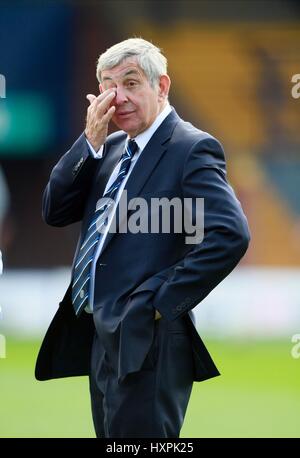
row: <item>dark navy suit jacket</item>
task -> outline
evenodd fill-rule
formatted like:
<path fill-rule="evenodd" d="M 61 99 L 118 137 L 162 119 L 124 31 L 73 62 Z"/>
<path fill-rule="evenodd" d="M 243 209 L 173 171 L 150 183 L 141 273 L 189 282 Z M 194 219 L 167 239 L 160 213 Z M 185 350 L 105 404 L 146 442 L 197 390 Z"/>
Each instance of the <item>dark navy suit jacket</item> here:
<path fill-rule="evenodd" d="M 118 368 L 118 376 L 122 377 L 140 368 L 150 347 L 153 335 L 155 308 L 167 320 L 183 320 L 191 338 L 196 382 L 220 375 L 194 326 L 192 309 L 204 299 L 233 269 L 247 250 L 249 239 L 248 225 L 240 204 L 226 178 L 225 158 L 221 144 L 213 137 L 181 119 L 173 109 L 154 134 L 140 156 L 125 186 L 128 200 L 138 196 L 148 200 L 154 197 L 204 198 L 204 238 L 200 244 L 185 244 L 186 233 L 109 233 L 96 266 L 94 315 L 83 312 L 79 318 L 75 317 L 71 302 L 71 285 L 68 289 L 48 330 L 39 353 L 36 368 L 36 377 L 40 380 L 60 377 L 89 374 L 91 347 L 95 328 L 106 350 Z M 102 160 L 91 158 L 84 135 L 80 137 L 54 168 L 44 194 L 43 205 L 43 218 L 49 224 L 55 226 L 65 226 L 82 220 L 82 229 L 77 246 L 77 250 L 112 171 L 122 154 L 126 137 L 125 132 L 118 132 L 107 137 Z"/>

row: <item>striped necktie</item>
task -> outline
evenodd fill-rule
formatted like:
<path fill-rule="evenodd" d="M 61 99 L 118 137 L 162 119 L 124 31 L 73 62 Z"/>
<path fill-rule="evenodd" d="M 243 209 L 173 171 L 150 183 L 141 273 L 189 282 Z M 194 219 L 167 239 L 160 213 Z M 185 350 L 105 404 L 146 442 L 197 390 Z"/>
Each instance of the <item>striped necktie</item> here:
<path fill-rule="evenodd" d="M 98 207 L 97 207 L 79 250 L 74 264 L 74 268 L 72 290 L 72 301 L 75 313 L 78 317 L 86 306 L 93 306 L 89 304 L 91 272 L 94 256 L 99 242 L 103 235 L 103 227 L 107 222 L 109 214 L 120 186 L 129 170 L 132 158 L 138 148 L 137 144 L 134 140 L 130 140 L 127 144 L 124 152 L 121 157 L 120 162 L 121 163 L 117 177 L 103 196 Z"/>

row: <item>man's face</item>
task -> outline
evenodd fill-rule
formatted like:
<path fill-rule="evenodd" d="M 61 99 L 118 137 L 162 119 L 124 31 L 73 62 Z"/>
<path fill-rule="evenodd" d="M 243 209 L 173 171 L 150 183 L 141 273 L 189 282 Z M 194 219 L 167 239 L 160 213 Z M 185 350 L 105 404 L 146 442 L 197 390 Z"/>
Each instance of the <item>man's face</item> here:
<path fill-rule="evenodd" d="M 111 88 L 116 88 L 116 96 L 110 105 L 115 105 L 116 110 L 112 118 L 113 122 L 122 130 L 129 134 L 130 137 L 134 137 L 148 128 L 162 110 L 166 102 L 165 88 L 161 88 L 161 82 L 157 87 L 152 88 L 144 73 L 138 65 L 134 58 L 124 60 L 121 64 L 107 70 L 103 70 L 101 75 L 102 83 L 100 86 L 101 91 Z"/>

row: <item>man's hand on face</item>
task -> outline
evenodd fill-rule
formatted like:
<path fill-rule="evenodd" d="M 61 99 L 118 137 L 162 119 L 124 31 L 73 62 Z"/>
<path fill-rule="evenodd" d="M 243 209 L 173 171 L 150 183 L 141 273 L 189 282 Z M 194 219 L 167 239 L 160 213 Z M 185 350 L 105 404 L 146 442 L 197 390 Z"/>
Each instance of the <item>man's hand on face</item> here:
<path fill-rule="evenodd" d="M 110 106 L 116 94 L 115 89 L 109 89 L 100 94 L 97 98 L 94 94 L 89 94 L 86 96 L 90 103 L 87 111 L 86 126 L 84 133 L 87 139 L 91 144 L 95 150 L 97 152 L 104 143 L 105 143 L 108 131 L 108 125 L 115 111 L 115 106 Z"/>

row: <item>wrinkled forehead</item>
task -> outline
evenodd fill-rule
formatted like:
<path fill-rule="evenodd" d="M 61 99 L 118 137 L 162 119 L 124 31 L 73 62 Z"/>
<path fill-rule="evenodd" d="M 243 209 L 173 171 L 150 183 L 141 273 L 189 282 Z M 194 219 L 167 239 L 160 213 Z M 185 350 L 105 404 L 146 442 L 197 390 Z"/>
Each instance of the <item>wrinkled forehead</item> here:
<path fill-rule="evenodd" d="M 109 69 L 104 69 L 101 73 L 101 79 L 102 83 L 107 82 L 112 82 L 120 81 L 128 77 L 137 77 L 141 79 L 145 79 L 146 77 L 143 71 L 138 64 L 135 58 L 127 58 L 116 66 Z"/>

